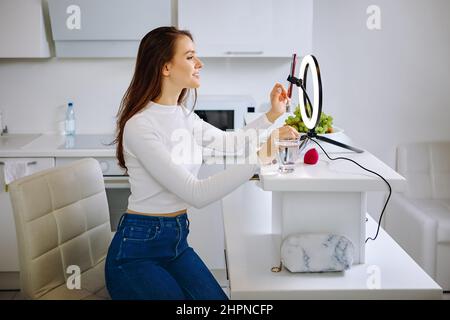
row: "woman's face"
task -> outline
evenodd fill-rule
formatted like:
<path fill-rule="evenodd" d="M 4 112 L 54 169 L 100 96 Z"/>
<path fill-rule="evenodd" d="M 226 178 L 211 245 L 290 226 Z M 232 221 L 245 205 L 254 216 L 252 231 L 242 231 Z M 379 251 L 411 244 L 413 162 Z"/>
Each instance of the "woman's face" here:
<path fill-rule="evenodd" d="M 186 36 L 179 36 L 176 42 L 175 49 L 175 54 L 171 62 L 166 65 L 163 74 L 166 75 L 171 83 L 180 89 L 187 88 L 198 88 L 200 85 L 200 76 L 199 72 L 203 65 L 196 55 L 194 44 L 190 38 Z"/>

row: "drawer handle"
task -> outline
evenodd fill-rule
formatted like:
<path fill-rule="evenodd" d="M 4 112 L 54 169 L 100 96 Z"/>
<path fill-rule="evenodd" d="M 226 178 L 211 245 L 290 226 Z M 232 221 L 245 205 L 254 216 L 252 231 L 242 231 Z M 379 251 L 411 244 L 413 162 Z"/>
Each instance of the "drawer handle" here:
<path fill-rule="evenodd" d="M 35 161 L 29 161 L 31 162 L 27 162 L 27 166 L 31 165 L 35 165 L 38 163 Z M 4 165 L 5 163 L 2 161 L 0 161 L 0 165 Z"/>

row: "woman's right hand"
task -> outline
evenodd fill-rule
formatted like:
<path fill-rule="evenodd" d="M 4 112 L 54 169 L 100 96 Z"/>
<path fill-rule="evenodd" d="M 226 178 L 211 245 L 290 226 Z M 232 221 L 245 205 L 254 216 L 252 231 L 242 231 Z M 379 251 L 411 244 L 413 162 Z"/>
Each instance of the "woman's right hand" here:
<path fill-rule="evenodd" d="M 293 140 L 298 139 L 300 135 L 298 131 L 294 128 L 288 125 L 285 125 L 281 127 L 273 130 L 269 138 L 266 143 L 262 146 L 258 152 L 259 157 L 264 164 L 268 164 L 272 162 L 276 155 L 274 146 L 275 146 L 275 139 Z"/>

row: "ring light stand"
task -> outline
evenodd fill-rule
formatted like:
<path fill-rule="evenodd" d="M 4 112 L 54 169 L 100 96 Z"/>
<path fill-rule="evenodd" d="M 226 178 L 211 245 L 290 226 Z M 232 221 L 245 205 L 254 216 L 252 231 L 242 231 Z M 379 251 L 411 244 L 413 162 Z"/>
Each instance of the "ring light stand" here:
<path fill-rule="evenodd" d="M 319 65 L 316 58 L 312 55 L 308 55 L 303 58 L 300 67 L 300 79 L 290 74 L 287 80 L 291 83 L 296 85 L 299 89 L 299 100 L 301 117 L 305 125 L 309 130 L 309 131 L 299 139 L 302 141 L 299 148 L 301 150 L 306 147 L 309 140 L 314 138 L 361 154 L 364 151 L 359 149 L 331 139 L 317 134 L 314 130 L 318 124 L 322 110 L 322 85 Z M 306 86 L 307 74 L 309 66 L 311 67 L 314 95 L 314 104 L 312 104 L 305 88 Z M 307 103 L 311 107 L 311 111 L 306 107 Z"/>

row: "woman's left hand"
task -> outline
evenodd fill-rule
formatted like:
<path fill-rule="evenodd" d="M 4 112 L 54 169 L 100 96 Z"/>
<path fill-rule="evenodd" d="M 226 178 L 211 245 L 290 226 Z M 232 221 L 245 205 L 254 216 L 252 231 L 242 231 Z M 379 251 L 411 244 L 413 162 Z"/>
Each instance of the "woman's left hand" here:
<path fill-rule="evenodd" d="M 280 116 L 285 113 L 286 109 L 286 104 L 291 101 L 288 97 L 287 92 L 283 85 L 279 83 L 276 83 L 272 90 L 270 94 L 271 106 L 271 108 L 267 114 L 268 117 L 271 122 L 273 122 Z"/>

